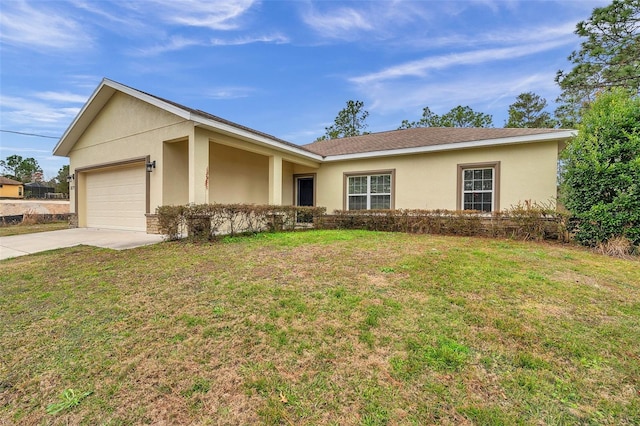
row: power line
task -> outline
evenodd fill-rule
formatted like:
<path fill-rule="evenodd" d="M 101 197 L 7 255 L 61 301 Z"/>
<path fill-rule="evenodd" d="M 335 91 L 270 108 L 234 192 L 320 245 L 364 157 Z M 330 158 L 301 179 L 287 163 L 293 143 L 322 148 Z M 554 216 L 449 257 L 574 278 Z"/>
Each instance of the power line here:
<path fill-rule="evenodd" d="M 0 132 L 16 134 L 21 135 L 38 137 L 45 138 L 55 139 L 59 139 L 58 137 L 52 136 L 43 135 L 31 133 L 21 132 L 17 131 L 5 130 L 0 129 Z"/>

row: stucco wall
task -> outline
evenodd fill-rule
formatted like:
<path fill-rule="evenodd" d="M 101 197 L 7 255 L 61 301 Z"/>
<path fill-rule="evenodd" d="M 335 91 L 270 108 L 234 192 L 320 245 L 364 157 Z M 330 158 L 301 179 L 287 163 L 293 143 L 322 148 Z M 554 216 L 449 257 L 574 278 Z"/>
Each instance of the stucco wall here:
<path fill-rule="evenodd" d="M 0 198 L 23 198 L 24 194 L 24 189 L 22 185 L 0 184 Z"/>
<path fill-rule="evenodd" d="M 500 161 L 500 209 L 504 209 L 521 201 L 528 200 L 547 202 L 554 200 L 556 195 L 557 142 L 543 142 L 435 153 L 390 157 L 377 159 L 357 160 L 324 163 L 317 172 L 317 205 L 327 207 L 328 212 L 343 208 L 344 186 L 343 177 L 345 173 L 395 169 L 395 207 L 409 209 L 456 209 L 458 164 Z"/>
<path fill-rule="evenodd" d="M 151 213 L 162 203 L 162 192 L 163 142 L 187 137 L 193 128 L 193 124 L 177 116 L 117 91 L 106 104 L 97 117 L 88 127 L 69 153 L 71 173 L 80 168 L 147 156 L 156 161 L 157 167 L 150 175 L 150 199 Z M 71 211 L 75 213 L 75 187 L 82 191 L 82 177 L 76 174 L 76 179 L 71 184 L 70 193 Z"/>
<path fill-rule="evenodd" d="M 269 191 L 268 183 L 269 169 L 268 157 L 250 152 L 215 143 L 210 143 L 209 148 L 210 179 L 209 188 L 209 202 L 226 203 L 244 203 L 267 204 Z"/>

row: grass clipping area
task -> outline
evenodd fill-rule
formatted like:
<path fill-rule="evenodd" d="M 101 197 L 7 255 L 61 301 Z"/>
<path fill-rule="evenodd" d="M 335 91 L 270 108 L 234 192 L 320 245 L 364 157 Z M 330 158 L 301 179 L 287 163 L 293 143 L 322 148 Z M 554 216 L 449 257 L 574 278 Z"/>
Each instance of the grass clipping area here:
<path fill-rule="evenodd" d="M 240 237 L 207 244 L 171 242 L 125 251 L 77 247 L 0 262 L 0 422 L 23 424 L 280 424 L 315 425 L 442 424 L 446 425 L 637 424 L 640 418 L 640 265 L 637 260 L 614 259 L 569 246 L 482 239 L 351 231 L 313 231 Z M 71 391 L 84 399 L 58 402 Z"/>

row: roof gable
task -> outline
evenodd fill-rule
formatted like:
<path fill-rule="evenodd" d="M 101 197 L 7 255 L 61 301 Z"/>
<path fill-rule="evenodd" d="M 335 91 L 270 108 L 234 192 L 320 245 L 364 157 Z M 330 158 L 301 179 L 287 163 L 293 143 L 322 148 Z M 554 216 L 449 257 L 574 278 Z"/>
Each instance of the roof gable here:
<path fill-rule="evenodd" d="M 320 156 L 297 145 L 210 114 L 200 110 L 190 108 L 180 104 L 138 90 L 105 78 L 93 93 L 60 139 L 53 151 L 54 155 L 67 156 L 75 144 L 116 92 L 121 92 L 157 107 L 187 120 L 193 121 L 194 125 L 211 129 L 259 144 L 301 155 L 317 161 L 321 160 Z"/>

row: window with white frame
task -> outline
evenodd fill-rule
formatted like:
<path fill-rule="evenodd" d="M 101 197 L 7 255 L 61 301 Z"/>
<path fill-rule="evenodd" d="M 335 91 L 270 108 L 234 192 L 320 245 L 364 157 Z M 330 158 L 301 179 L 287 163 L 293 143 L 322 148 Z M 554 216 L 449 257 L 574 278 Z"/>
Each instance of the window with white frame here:
<path fill-rule="evenodd" d="M 494 201 L 495 175 L 493 166 L 486 168 L 466 168 L 462 170 L 463 175 L 462 180 L 462 204 L 463 210 L 476 210 L 486 212 L 490 212 L 494 210 Z"/>
<path fill-rule="evenodd" d="M 346 187 L 347 185 L 346 209 L 351 210 L 376 209 L 390 209 L 392 205 L 392 173 L 384 173 L 382 174 L 358 175 L 353 175 L 347 176 Z"/>

